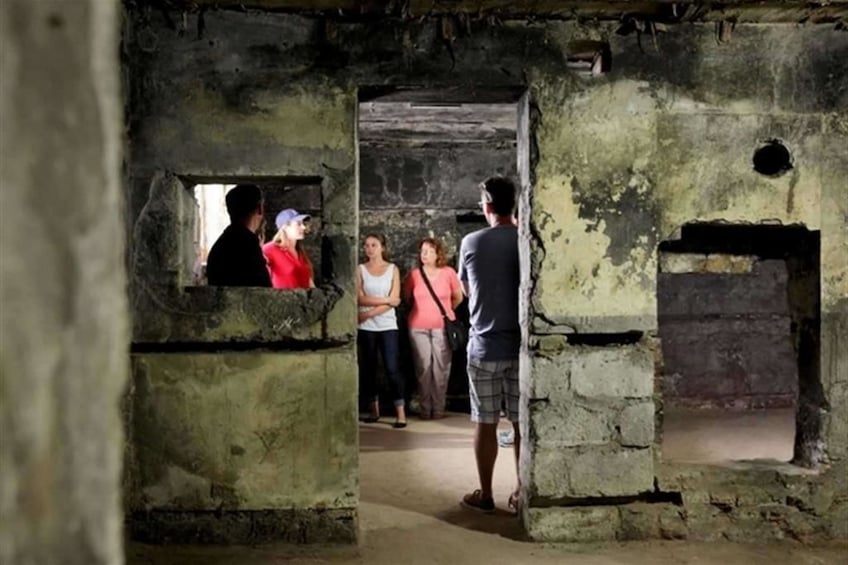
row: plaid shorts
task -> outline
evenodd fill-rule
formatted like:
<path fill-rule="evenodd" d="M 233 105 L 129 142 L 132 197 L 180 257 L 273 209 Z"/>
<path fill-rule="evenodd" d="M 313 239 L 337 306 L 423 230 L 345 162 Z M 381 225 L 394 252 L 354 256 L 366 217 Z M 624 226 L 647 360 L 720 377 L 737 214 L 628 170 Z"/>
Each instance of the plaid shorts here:
<path fill-rule="evenodd" d="M 469 358 L 467 365 L 471 406 L 471 418 L 473 422 L 494 424 L 498 423 L 502 406 L 509 421 L 518 422 L 519 400 L 519 360 L 489 361 Z"/>

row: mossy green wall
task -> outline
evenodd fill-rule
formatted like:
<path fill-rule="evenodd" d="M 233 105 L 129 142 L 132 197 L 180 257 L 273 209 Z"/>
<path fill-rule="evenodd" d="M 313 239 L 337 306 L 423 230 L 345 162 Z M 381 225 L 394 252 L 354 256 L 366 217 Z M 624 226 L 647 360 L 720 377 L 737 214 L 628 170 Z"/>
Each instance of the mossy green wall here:
<path fill-rule="evenodd" d="M 358 496 L 356 410 L 350 398 L 353 381 L 350 368 L 356 359 L 350 347 L 329 352 L 306 352 L 296 355 L 269 353 L 235 353 L 137 354 L 132 357 L 130 452 L 128 510 L 262 510 L 272 508 L 355 508 Z"/>

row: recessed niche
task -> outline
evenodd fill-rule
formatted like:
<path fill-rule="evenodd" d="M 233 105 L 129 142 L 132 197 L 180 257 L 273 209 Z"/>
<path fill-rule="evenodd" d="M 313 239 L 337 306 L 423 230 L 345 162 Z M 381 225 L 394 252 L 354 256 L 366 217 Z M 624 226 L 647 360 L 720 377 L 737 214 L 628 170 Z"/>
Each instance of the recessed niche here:
<path fill-rule="evenodd" d="M 573 41 L 568 44 L 568 51 L 566 63 L 567 68 L 581 75 L 590 76 L 599 75 L 609 72 L 611 65 L 611 51 L 608 43 L 599 41 L 587 41 Z"/>
<path fill-rule="evenodd" d="M 825 404 L 819 370 L 819 233 L 800 226 L 686 224 L 677 239 L 660 243 L 657 304 L 662 356 L 663 455 L 666 460 L 690 463 L 716 463 L 752 459 L 787 461 L 809 468 L 820 464 L 822 414 Z"/>
<path fill-rule="evenodd" d="M 776 177 L 781 175 L 793 168 L 791 152 L 780 140 L 772 139 L 756 150 L 753 156 L 753 166 L 755 171 L 765 176 Z"/>

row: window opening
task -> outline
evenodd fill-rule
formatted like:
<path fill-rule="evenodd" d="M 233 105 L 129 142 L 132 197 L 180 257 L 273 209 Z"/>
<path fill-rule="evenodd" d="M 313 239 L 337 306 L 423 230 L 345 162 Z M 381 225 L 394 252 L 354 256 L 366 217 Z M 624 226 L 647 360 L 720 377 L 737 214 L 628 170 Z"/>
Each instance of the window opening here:
<path fill-rule="evenodd" d="M 315 284 L 319 284 L 327 279 L 323 272 L 331 267 L 324 265 L 324 260 L 321 177 L 304 177 L 302 178 L 257 179 L 244 179 L 244 182 L 256 183 L 263 191 L 264 207 L 264 222 L 260 232 L 260 243 L 266 243 L 272 240 L 277 231 L 275 220 L 278 213 L 284 209 L 291 208 L 310 216 L 303 244 L 313 265 Z M 192 271 L 193 286 L 203 286 L 207 284 L 205 273 L 206 263 L 210 249 L 230 222 L 225 203 L 226 194 L 242 179 L 227 179 L 227 182 L 202 182 L 195 184 L 188 183 L 195 202 L 193 213 L 193 243 L 194 249 Z"/>

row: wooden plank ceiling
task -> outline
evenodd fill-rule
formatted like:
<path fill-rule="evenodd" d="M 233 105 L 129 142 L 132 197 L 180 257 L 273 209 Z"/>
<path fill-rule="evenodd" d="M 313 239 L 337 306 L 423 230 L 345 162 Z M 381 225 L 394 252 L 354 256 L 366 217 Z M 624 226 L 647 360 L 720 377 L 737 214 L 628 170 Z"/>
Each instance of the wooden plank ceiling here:
<path fill-rule="evenodd" d="M 147 5 L 158 8 L 195 11 L 201 9 L 261 10 L 311 14 L 344 19 L 372 19 L 388 17 L 411 19 L 430 16 L 455 16 L 460 18 L 481 19 L 541 18 L 619 20 L 629 16 L 664 23 L 695 21 L 721 21 L 771 23 L 785 22 L 804 23 L 833 23 L 843 28 L 848 22 L 848 0 L 724 0 L 717 2 L 682 0 L 619 0 L 607 2 L 592 0 L 124 0 L 131 5 Z"/>
<path fill-rule="evenodd" d="M 368 145 L 426 145 L 513 144 L 516 138 L 517 108 L 515 103 L 481 103 L 429 102 L 374 101 L 360 103 L 359 120 L 359 138 L 361 143 Z"/>

